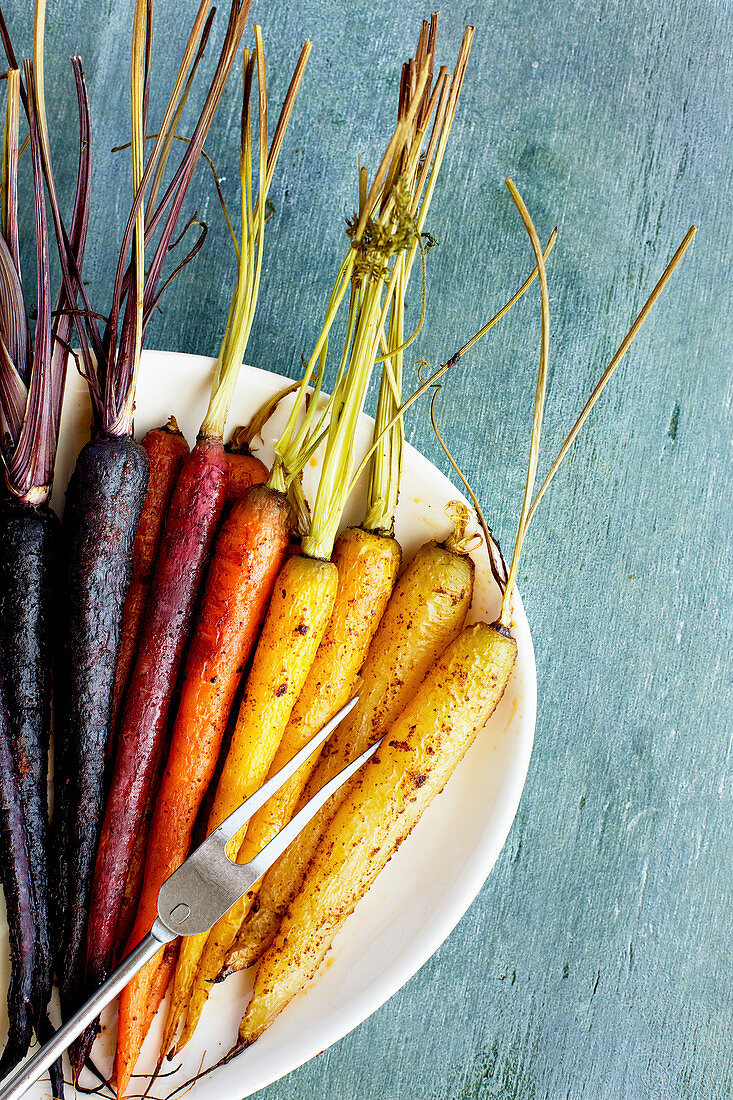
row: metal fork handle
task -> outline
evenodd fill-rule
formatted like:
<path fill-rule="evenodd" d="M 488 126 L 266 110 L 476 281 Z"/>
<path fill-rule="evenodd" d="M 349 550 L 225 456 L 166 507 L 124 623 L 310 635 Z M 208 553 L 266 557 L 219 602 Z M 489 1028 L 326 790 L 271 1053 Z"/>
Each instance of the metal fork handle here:
<path fill-rule="evenodd" d="M 42 1046 L 34 1056 L 19 1066 L 8 1079 L 0 1091 L 0 1100 L 18 1100 L 43 1074 L 142 968 L 166 944 L 176 937 L 157 919 L 152 930 L 123 961 L 106 982 L 101 985 L 75 1014 L 57 1030 L 48 1042 Z"/>

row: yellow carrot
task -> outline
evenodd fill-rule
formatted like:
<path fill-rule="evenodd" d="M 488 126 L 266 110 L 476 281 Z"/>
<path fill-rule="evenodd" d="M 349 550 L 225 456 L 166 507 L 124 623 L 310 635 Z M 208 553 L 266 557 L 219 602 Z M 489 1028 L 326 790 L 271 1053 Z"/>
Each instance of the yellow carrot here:
<path fill-rule="evenodd" d="M 378 752 L 353 779 L 348 793 L 316 849 L 303 885 L 289 907 L 274 942 L 260 962 L 252 998 L 240 1027 L 239 1046 L 252 1044 L 316 971 L 332 941 L 350 913 L 447 780 L 499 702 L 515 662 L 516 644 L 512 638 L 483 623 L 466 628 L 428 673 L 409 704 L 389 730 Z"/>

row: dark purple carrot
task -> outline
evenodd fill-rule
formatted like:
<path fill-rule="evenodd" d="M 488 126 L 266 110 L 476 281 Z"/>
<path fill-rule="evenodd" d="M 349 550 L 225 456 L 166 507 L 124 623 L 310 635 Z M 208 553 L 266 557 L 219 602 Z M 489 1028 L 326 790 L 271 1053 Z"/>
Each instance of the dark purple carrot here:
<path fill-rule="evenodd" d="M 34 1012 L 35 963 L 37 927 L 34 910 L 30 863 L 17 765 L 15 760 L 3 664 L 3 655 L 0 650 L 0 862 L 9 930 L 11 961 L 11 976 L 8 996 L 9 1035 L 0 1063 L 0 1077 L 4 1077 L 24 1056 L 29 1046 L 35 1025 Z"/>
<path fill-rule="evenodd" d="M 183 107 L 210 35 L 213 15 L 206 0 L 200 5 L 164 115 L 147 161 L 145 155 L 151 62 L 150 3 L 136 0 L 132 36 L 131 88 L 133 203 L 120 250 L 109 313 L 100 329 L 100 314 L 93 310 L 59 213 L 46 154 L 44 164 L 65 286 L 72 313 L 93 412 L 92 441 L 83 448 L 67 492 L 62 586 L 64 606 L 62 618 L 53 837 L 58 920 L 55 955 L 63 1015 L 73 1011 L 85 997 L 84 977 L 88 912 L 100 826 L 115 670 L 120 645 L 122 613 L 131 575 L 134 538 L 150 474 L 146 451 L 132 437 L 137 375 L 146 326 L 172 276 L 200 249 L 202 235 L 170 277 L 159 286 L 164 262 L 174 243 L 174 235 L 184 198 L 240 42 L 249 5 L 241 0 L 233 0 L 221 53 L 199 118 L 179 164 L 160 199 L 161 183 Z"/>
<path fill-rule="evenodd" d="M 144 449 L 129 437 L 100 436 L 82 448 L 68 487 L 64 517 L 64 541 L 61 618 L 63 633 L 57 680 L 57 721 L 55 747 L 54 865 L 58 912 L 56 967 L 63 1007 L 73 1007 L 79 990 L 78 975 L 83 972 L 87 916 L 91 891 L 91 880 L 103 807 L 105 758 L 115 670 L 118 656 L 122 610 L 130 578 L 134 537 L 147 487 L 148 459 Z"/>
<path fill-rule="evenodd" d="M 15 758 L 29 854 L 37 931 L 34 1006 L 34 1022 L 38 1022 L 50 996 L 53 972 L 49 915 L 47 766 L 50 736 L 52 637 L 55 630 L 55 604 L 60 526 L 54 513 L 45 505 L 34 508 L 11 496 L 0 502 L 0 647 L 3 651 L 6 677 L 5 692 L 9 726 Z"/>
<path fill-rule="evenodd" d="M 8 105 L 6 113 L 3 209 L 0 242 L 0 328 L 6 353 L 0 358 L 0 423 L 2 427 L 2 500 L 0 504 L 0 645 L 4 663 L 3 753 L 9 745 L 14 769 L 14 790 L 3 788 L 4 839 L 0 866 L 6 895 L 13 957 L 13 973 L 8 1000 L 10 1032 L 2 1064 L 4 1072 L 26 1054 L 29 1040 L 28 1020 L 41 1040 L 50 1028 L 46 1014 L 53 978 L 49 898 L 47 768 L 50 733 L 52 644 L 55 632 L 59 523 L 47 503 L 51 488 L 71 326 L 65 291 L 60 294 L 55 319 L 51 311 L 48 238 L 41 148 L 47 141 L 44 112 L 37 110 L 44 93 L 33 84 L 33 66 L 26 62 L 27 91 L 21 79 L 6 28 L 0 20 L 0 32 L 11 67 L 7 75 Z M 28 328 L 18 260 L 17 200 L 18 131 L 21 100 L 29 121 L 37 248 L 37 317 L 32 341 Z M 80 118 L 80 149 L 76 197 L 68 245 L 76 267 L 80 269 L 86 236 L 89 171 L 88 108 L 80 61 L 73 59 Z M 50 1072 L 53 1094 L 60 1095 L 63 1082 L 59 1061 Z M 42 28 L 37 25 L 36 54 L 41 54 Z M 28 920 L 33 922 L 33 935 L 28 934 Z"/>

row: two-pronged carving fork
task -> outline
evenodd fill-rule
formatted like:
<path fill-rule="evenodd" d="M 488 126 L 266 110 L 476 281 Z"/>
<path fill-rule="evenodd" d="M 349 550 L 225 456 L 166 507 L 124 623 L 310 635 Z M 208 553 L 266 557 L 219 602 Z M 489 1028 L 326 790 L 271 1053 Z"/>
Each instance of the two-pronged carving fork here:
<path fill-rule="evenodd" d="M 42 1075 L 84 1029 L 162 947 L 177 937 L 206 932 L 235 904 L 270 867 L 334 792 L 353 775 L 376 750 L 381 742 L 374 744 L 323 787 L 260 852 L 253 860 L 246 864 L 235 864 L 226 853 L 226 844 L 327 738 L 356 702 L 355 697 L 333 717 L 290 761 L 226 819 L 163 884 L 158 895 L 158 916 L 150 932 L 124 960 L 109 978 L 31 1059 L 17 1068 L 0 1091 L 0 1100 L 18 1100 Z"/>

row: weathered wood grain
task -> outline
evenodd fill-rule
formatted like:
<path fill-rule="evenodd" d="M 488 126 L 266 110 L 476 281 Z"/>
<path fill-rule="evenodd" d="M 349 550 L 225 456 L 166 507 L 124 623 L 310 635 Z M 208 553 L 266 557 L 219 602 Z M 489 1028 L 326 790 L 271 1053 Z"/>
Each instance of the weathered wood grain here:
<path fill-rule="evenodd" d="M 429 313 L 415 352 L 439 362 L 479 326 L 531 267 L 527 242 L 501 181 L 513 175 L 545 239 L 556 222 L 561 234 L 550 267 L 554 346 L 545 437 L 548 461 L 593 380 L 692 220 L 701 226 L 695 245 L 569 460 L 532 532 L 520 580 L 537 647 L 540 704 L 535 752 L 517 821 L 493 875 L 454 934 L 408 986 L 356 1032 L 301 1070 L 258 1094 L 265 1100 L 417 1100 L 597 1100 L 716 1100 L 733 1094 L 731 1051 L 731 562 L 731 7 L 723 0 L 507 1 L 502 4 L 448 4 L 441 19 L 443 53 L 452 61 L 464 20 L 478 30 L 464 96 L 429 227 L 441 244 L 429 256 Z M 293 375 L 310 347 L 343 245 L 341 229 L 354 200 L 357 152 L 373 166 L 391 121 L 399 60 L 411 49 L 424 8 L 412 0 L 373 5 L 362 0 L 254 1 L 253 14 L 264 26 L 273 93 L 278 94 L 305 35 L 316 43 L 273 194 L 276 212 L 249 361 Z M 89 77 L 98 168 L 87 272 L 95 303 L 109 288 L 116 237 L 129 203 L 114 146 L 127 138 L 124 58 L 132 0 L 49 0 L 49 109 L 63 124 L 54 151 L 62 192 L 68 196 L 74 150 L 63 146 L 64 130 L 73 133 L 73 98 L 65 54 L 83 52 Z M 440 416 L 456 452 L 507 546 L 518 511 L 538 338 L 538 300 L 530 296 L 445 386 Z M 201 176 L 199 210 L 212 227 L 206 249 L 165 300 L 148 344 L 211 354 L 219 345 L 232 283 L 233 262 L 209 180 Z M 209 144 L 230 201 L 236 196 L 238 86 L 231 84 Z M 162 77 L 172 72 L 181 2 L 155 0 Z M 410 418 L 409 438 L 434 461 L 443 462 L 421 410 Z M 14 32 L 30 41 L 30 0 L 14 0 L 5 7 Z"/>

